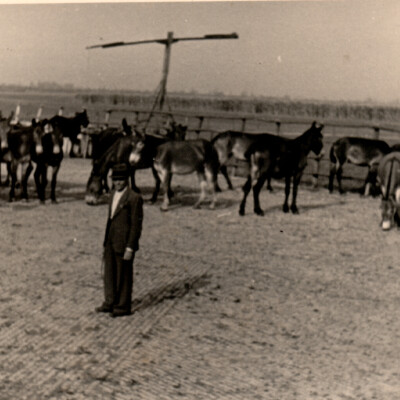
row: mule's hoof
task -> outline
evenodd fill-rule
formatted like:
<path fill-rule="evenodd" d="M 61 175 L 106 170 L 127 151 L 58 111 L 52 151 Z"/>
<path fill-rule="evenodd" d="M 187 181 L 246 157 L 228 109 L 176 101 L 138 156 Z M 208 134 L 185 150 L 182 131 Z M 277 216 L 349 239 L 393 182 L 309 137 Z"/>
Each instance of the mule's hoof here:
<path fill-rule="evenodd" d="M 299 213 L 298 208 L 297 210 L 297 206 L 296 208 L 291 208 L 292 213 L 296 215 L 300 214 Z"/>
<path fill-rule="evenodd" d="M 201 208 L 200 204 L 195 204 L 193 207 L 193 209 L 200 209 Z"/>
<path fill-rule="evenodd" d="M 282 209 L 284 213 L 288 213 L 289 212 L 289 208 L 288 205 L 284 205 Z"/>
<path fill-rule="evenodd" d="M 239 214 L 240 216 L 244 216 L 245 214 L 245 210 L 242 208 L 239 209 Z"/>
<path fill-rule="evenodd" d="M 264 216 L 264 214 L 263 210 L 259 209 L 255 209 L 254 211 L 256 215 L 260 216 Z"/>
<path fill-rule="evenodd" d="M 160 207 L 160 210 L 163 212 L 167 212 L 168 210 L 168 208 L 166 207 Z"/>
<path fill-rule="evenodd" d="M 210 210 L 214 210 L 215 208 L 215 204 L 210 204 L 209 208 Z"/>

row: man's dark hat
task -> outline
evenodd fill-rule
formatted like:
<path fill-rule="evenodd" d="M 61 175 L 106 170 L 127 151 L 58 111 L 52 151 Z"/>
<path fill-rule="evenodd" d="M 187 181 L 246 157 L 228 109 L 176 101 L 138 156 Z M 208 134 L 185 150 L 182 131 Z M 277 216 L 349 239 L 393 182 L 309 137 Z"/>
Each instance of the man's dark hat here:
<path fill-rule="evenodd" d="M 129 170 L 126 164 L 117 164 L 113 167 L 112 174 L 112 179 L 117 180 L 124 180 L 128 178 L 129 176 Z"/>

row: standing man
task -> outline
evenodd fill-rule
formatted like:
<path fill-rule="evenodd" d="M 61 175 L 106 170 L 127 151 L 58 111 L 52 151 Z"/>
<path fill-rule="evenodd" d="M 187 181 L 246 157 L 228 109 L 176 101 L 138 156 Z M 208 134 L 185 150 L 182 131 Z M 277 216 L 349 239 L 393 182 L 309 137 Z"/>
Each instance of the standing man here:
<path fill-rule="evenodd" d="M 131 306 L 133 279 L 133 264 L 135 253 L 139 248 L 139 240 L 142 228 L 143 212 L 143 200 L 141 196 L 128 187 L 129 170 L 126 164 L 118 164 L 113 167 L 112 177 L 114 189 L 110 198 L 109 211 L 104 240 L 104 287 L 105 301 L 101 306 L 96 308 L 96 312 L 100 312 L 111 313 L 112 317 L 118 317 L 131 314 Z"/>

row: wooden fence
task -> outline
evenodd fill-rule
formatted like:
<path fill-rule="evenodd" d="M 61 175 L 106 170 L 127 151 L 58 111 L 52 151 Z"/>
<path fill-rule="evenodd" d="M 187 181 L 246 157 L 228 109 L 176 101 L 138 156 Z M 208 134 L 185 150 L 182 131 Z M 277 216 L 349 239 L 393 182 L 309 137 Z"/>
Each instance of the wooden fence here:
<path fill-rule="evenodd" d="M 80 150 L 84 156 L 90 156 L 90 136 L 84 133 L 92 133 L 97 131 L 106 124 L 110 126 L 117 126 L 121 125 L 122 118 L 126 118 L 130 125 L 140 127 L 146 126 L 149 132 L 154 131 L 170 119 L 187 126 L 189 139 L 201 137 L 207 139 L 211 139 L 217 134 L 226 130 L 232 130 L 255 133 L 267 132 L 288 137 L 296 137 L 306 130 L 312 123 L 311 118 L 299 118 L 283 117 L 279 118 L 249 114 L 232 115 L 232 113 L 213 112 L 201 112 L 197 113 L 181 111 L 159 112 L 154 112 L 149 122 L 149 110 L 144 109 L 118 108 L 108 109 L 92 108 L 88 107 L 87 109 L 91 123 L 88 129 L 83 132 L 82 145 Z M 309 165 L 305 172 L 305 180 L 310 180 L 311 176 L 318 171 L 321 182 L 329 176 L 329 150 L 332 144 L 337 138 L 345 136 L 355 136 L 385 140 L 390 145 L 400 142 L 400 124 L 376 123 L 368 123 L 360 121 L 317 120 L 324 125 L 323 133 L 324 137 L 324 156 L 318 163 L 311 154 Z M 363 167 L 346 167 L 344 179 L 364 179 L 366 173 Z M 236 162 L 230 167 L 239 175 L 247 166 Z M 61 107 L 59 113 L 63 112 L 64 116 L 77 110 L 65 110 Z"/>

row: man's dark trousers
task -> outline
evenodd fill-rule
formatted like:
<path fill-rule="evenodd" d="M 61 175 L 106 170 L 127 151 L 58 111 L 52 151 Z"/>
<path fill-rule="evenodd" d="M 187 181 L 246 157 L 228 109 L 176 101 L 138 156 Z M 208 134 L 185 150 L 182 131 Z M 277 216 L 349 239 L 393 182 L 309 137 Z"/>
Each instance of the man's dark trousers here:
<path fill-rule="evenodd" d="M 110 245 L 105 246 L 104 261 L 104 279 L 105 301 L 104 306 L 111 309 L 115 312 L 123 312 L 130 313 L 131 311 L 132 292 L 133 282 L 133 267 L 134 257 L 128 261 L 123 259 L 123 254 L 116 253 Z"/>

